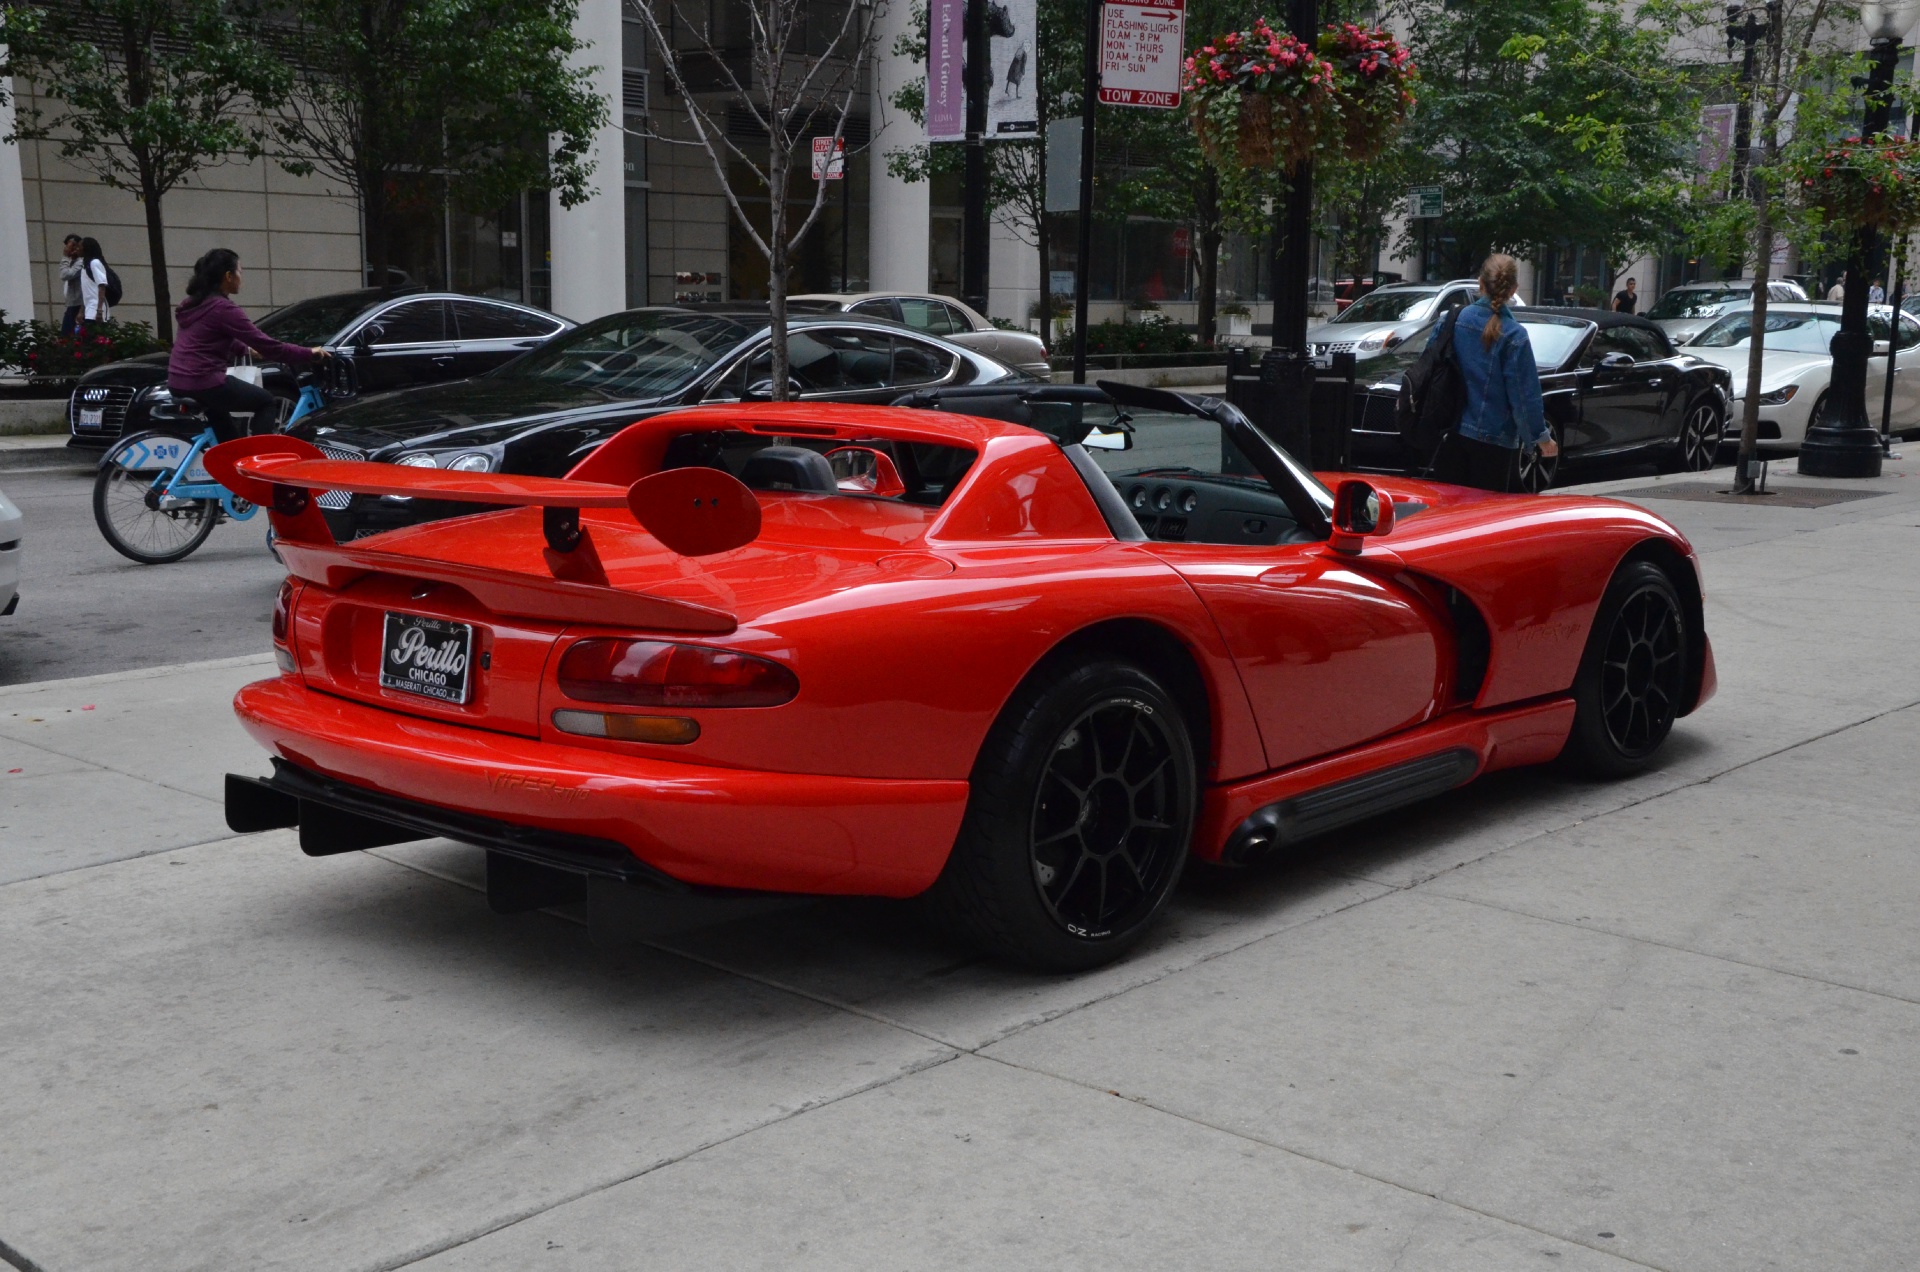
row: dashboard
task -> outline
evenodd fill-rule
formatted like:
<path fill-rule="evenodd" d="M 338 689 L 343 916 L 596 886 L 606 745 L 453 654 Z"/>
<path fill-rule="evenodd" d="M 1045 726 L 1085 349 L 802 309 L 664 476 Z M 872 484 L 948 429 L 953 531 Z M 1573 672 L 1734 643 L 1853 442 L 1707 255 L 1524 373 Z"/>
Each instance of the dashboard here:
<path fill-rule="evenodd" d="M 1302 532 L 1281 498 L 1263 486 L 1185 469 L 1151 469 L 1109 476 L 1148 539 L 1170 542 L 1264 545 L 1311 540 L 1312 536 Z"/>

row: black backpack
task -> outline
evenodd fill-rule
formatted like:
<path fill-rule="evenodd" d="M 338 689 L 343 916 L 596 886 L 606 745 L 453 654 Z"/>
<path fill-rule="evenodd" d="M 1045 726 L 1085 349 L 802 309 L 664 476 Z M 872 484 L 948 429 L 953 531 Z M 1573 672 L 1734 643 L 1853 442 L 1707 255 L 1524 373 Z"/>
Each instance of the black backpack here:
<path fill-rule="evenodd" d="M 1451 356 L 1455 330 L 1461 310 L 1456 308 L 1414 365 L 1403 376 L 1403 386 L 1396 407 L 1396 423 L 1403 442 L 1418 459 L 1423 469 L 1430 468 L 1441 443 L 1457 424 L 1466 406 L 1465 382 L 1457 362 Z"/>
<path fill-rule="evenodd" d="M 103 262 L 107 278 L 106 287 L 106 299 L 109 306 L 118 306 L 121 302 L 123 291 L 121 280 L 115 271 Z"/>

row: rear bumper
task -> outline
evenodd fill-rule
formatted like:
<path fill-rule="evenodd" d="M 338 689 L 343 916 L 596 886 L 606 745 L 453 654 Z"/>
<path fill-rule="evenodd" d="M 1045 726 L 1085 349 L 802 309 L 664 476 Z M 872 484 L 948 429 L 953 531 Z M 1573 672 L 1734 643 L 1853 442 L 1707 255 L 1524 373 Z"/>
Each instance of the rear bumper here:
<path fill-rule="evenodd" d="M 966 781 L 902 781 L 739 770 L 616 755 L 421 719 L 316 693 L 288 677 L 246 685 L 234 699 L 238 720 L 269 752 L 316 780 L 343 785 L 339 798 L 302 793 L 343 810 L 378 816 L 376 809 L 352 807 L 355 797 L 413 808 L 417 826 L 539 860 L 592 873 L 656 875 L 692 885 L 773 891 L 903 897 L 923 891 L 940 873 L 957 834 L 969 790 Z M 621 846 L 639 865 L 632 873 L 542 853 L 541 843 L 570 844 L 588 840 Z"/>

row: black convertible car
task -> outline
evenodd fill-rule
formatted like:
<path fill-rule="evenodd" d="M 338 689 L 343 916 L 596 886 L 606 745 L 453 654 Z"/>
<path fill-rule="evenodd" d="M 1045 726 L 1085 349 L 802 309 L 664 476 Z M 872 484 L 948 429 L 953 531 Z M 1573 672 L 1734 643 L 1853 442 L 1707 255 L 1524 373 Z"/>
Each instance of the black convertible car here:
<path fill-rule="evenodd" d="M 1731 376 L 1725 369 L 1675 348 L 1658 326 L 1645 318 L 1591 309 L 1533 307 L 1512 311 L 1529 337 L 1539 370 L 1547 418 L 1562 453 L 1550 461 L 1529 452 L 1519 458 L 1519 487 L 1536 492 L 1552 485 L 1563 467 L 1637 451 L 1653 452 L 1671 470 L 1701 471 L 1712 466 L 1723 442 L 1732 394 Z M 1424 466 L 1425 458 L 1410 454 L 1396 427 L 1395 412 L 1404 373 L 1418 359 L 1421 349 L 1412 347 L 1364 365 L 1365 383 L 1357 386 L 1350 460 L 1354 468 L 1411 471 Z"/>
<path fill-rule="evenodd" d="M 640 418 L 701 403 L 768 399 L 772 394 L 767 313 L 764 305 L 692 309 L 657 307 L 624 311 L 585 324 L 495 371 L 471 379 L 358 398 L 310 415 L 289 429 L 335 459 L 550 476 L 563 475 L 607 438 Z M 788 320 L 790 385 L 799 399 L 885 404 L 911 389 L 1011 381 L 1031 383 L 1031 378 L 982 354 L 885 320 L 848 314 L 795 315 Z M 329 492 L 318 501 L 337 539 L 344 541 L 424 521 L 476 511 L 475 505 Z"/>
<path fill-rule="evenodd" d="M 352 355 L 356 390 L 372 392 L 471 376 L 499 366 L 574 324 L 551 313 L 492 298 L 402 290 L 364 289 L 311 298 L 277 309 L 256 321 L 262 332 L 289 344 L 329 347 Z M 138 432 L 165 422 L 173 402 L 165 386 L 167 354 L 162 352 L 93 369 L 80 379 L 69 400 L 69 446 L 102 450 L 123 434 Z M 279 364 L 263 364 L 263 385 L 291 403 L 298 389 L 292 372 Z"/>

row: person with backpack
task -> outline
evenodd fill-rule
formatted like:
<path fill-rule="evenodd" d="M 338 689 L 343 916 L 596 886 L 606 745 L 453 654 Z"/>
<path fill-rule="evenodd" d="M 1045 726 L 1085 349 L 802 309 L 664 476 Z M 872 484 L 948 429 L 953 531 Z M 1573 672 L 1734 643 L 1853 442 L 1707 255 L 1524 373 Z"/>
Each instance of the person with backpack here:
<path fill-rule="evenodd" d="M 239 255 L 230 249 L 215 248 L 197 260 L 184 299 L 176 308 L 176 339 L 168 360 L 168 387 L 173 394 L 197 401 L 220 442 L 231 441 L 249 433 L 273 433 L 282 402 L 266 389 L 229 376 L 226 371 L 233 357 L 244 354 L 270 357 L 299 367 L 331 355 L 325 347 L 307 348 L 278 341 L 258 329 L 231 298 L 243 287 Z M 237 427 L 233 417 L 237 411 L 251 414 L 250 428 Z"/>
<path fill-rule="evenodd" d="M 1510 491 L 1517 473 L 1520 449 L 1534 446 L 1546 459 L 1557 455 L 1558 447 L 1546 422 L 1539 377 L 1530 342 L 1521 325 L 1513 319 L 1508 305 L 1517 290 L 1517 262 L 1510 256 L 1496 253 L 1485 260 L 1479 275 L 1479 296 L 1430 337 L 1430 346 L 1440 341 L 1443 331 L 1451 343 L 1450 360 L 1458 372 L 1463 401 L 1450 431 L 1440 443 L 1432 467 L 1433 479 L 1493 491 Z"/>
<path fill-rule="evenodd" d="M 112 308 L 120 300 L 119 280 L 104 260 L 101 248 L 97 240 L 91 237 L 81 239 L 81 257 L 80 285 L 83 320 L 88 323 L 109 321 Z"/>

